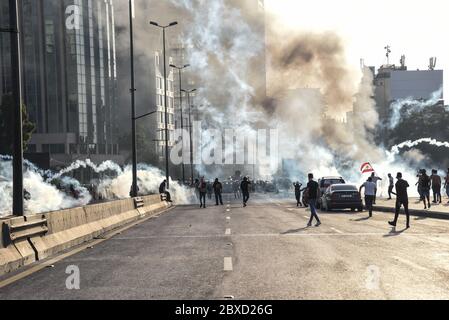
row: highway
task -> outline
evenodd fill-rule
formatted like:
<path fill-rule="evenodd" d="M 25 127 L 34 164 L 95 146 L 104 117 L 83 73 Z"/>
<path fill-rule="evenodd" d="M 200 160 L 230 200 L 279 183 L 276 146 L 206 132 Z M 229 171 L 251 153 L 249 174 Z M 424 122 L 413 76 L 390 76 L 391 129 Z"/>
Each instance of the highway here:
<path fill-rule="evenodd" d="M 92 247 L 57 262 L 51 267 L 42 269 L 0 289 L 0 299 L 86 299 L 90 300 L 133 299 L 322 299 L 449 299 L 449 221 L 412 217 L 410 230 L 405 230 L 405 217 L 401 216 L 396 230 L 387 225 L 393 214 L 375 212 L 373 219 L 367 219 L 367 213 L 354 213 L 347 211 L 320 214 L 323 224 L 319 227 L 306 228 L 310 212 L 303 208 L 296 208 L 293 200 L 271 198 L 267 195 L 253 195 L 246 209 L 232 196 L 225 196 L 225 205 L 217 207 L 210 202 L 207 209 L 201 209 L 197 206 L 180 206 L 144 222 Z M 66 283 L 68 266 L 76 266 L 80 273 L 80 289 L 68 290 Z"/>

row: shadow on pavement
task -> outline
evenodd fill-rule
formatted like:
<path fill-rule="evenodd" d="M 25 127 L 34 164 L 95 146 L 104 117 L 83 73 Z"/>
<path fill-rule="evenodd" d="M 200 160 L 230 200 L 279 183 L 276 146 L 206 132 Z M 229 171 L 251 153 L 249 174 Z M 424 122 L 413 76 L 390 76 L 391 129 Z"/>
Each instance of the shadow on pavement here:
<path fill-rule="evenodd" d="M 294 234 L 302 232 L 300 231 L 304 231 L 310 228 L 305 227 L 303 228 L 302 228 L 294 230 L 289 230 L 285 232 L 281 233 L 281 235 Z"/>
<path fill-rule="evenodd" d="M 399 231 L 398 232 L 396 227 L 393 227 L 390 232 L 390 233 L 383 236 L 384 238 L 391 237 L 399 236 L 407 230 L 406 228 L 402 230 Z"/>

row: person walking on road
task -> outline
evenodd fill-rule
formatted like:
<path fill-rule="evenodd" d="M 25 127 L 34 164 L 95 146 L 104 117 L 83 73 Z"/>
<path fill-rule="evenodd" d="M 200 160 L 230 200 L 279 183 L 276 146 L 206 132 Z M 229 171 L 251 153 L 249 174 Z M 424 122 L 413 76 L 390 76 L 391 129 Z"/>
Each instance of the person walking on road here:
<path fill-rule="evenodd" d="M 223 205 L 222 194 L 223 187 L 221 181 L 220 183 L 218 178 L 214 181 L 213 188 L 215 196 L 216 202 L 216 206 L 220 205 L 219 204 Z"/>
<path fill-rule="evenodd" d="M 297 202 L 297 207 L 303 206 L 302 202 L 301 201 L 301 196 L 302 192 L 306 189 L 301 189 L 302 186 L 303 185 L 298 182 L 297 181 L 294 185 L 295 191 L 295 195 Z"/>
<path fill-rule="evenodd" d="M 422 194 L 422 200 L 424 203 L 424 208 L 425 210 L 429 208 L 430 210 L 431 206 L 430 201 L 430 196 L 431 180 L 427 173 L 425 169 L 423 169 L 420 177 L 419 184 Z M 427 200 L 427 205 L 429 206 L 426 206 L 426 198 Z"/>
<path fill-rule="evenodd" d="M 431 180 L 433 195 L 433 203 L 435 204 L 439 203 L 440 205 L 442 202 L 441 190 L 442 184 L 442 180 L 440 176 L 438 174 L 438 170 L 434 169 L 435 170 L 432 170 Z"/>
<path fill-rule="evenodd" d="M 200 208 L 206 208 L 206 202 L 207 188 L 207 184 L 205 181 L 204 177 L 202 177 L 199 182 L 198 191 L 199 191 L 200 199 Z"/>
<path fill-rule="evenodd" d="M 365 205 L 366 207 L 369 212 L 369 216 L 371 219 L 373 210 L 373 205 L 375 194 L 376 186 L 372 179 L 372 177 L 369 177 L 367 181 L 360 187 L 359 191 L 361 194 L 361 192 L 364 187 L 365 191 Z"/>
<path fill-rule="evenodd" d="M 374 197 L 373 204 L 376 204 L 377 191 L 378 185 L 378 181 L 382 181 L 382 179 L 380 177 L 376 176 L 377 175 L 373 172 L 371 176 L 372 180 L 372 181 L 376 186 L 375 193 Z"/>
<path fill-rule="evenodd" d="M 394 178 L 393 178 L 391 173 L 388 174 L 389 184 L 388 193 L 389 197 L 388 200 L 392 200 L 392 192 L 394 189 Z"/>
<path fill-rule="evenodd" d="M 393 221 L 389 222 L 390 226 L 396 227 L 398 220 L 401 207 L 401 206 L 405 206 L 404 207 L 406 218 L 407 223 L 406 226 L 408 230 L 410 227 L 409 202 L 407 188 L 409 188 L 409 186 L 408 182 L 402 179 L 402 173 L 398 173 L 397 176 L 398 181 L 397 181 L 395 185 L 396 193 L 392 193 L 397 196 L 396 204 L 395 217 Z"/>
<path fill-rule="evenodd" d="M 242 192 L 243 200 L 243 206 L 246 207 L 250 196 L 249 191 L 249 187 L 251 184 L 247 177 L 244 177 L 243 181 L 241 183 L 240 188 Z"/>
<path fill-rule="evenodd" d="M 317 214 L 316 207 L 318 197 L 320 192 L 319 185 L 315 180 L 314 182 L 314 177 L 312 173 L 308 174 L 309 181 L 307 185 L 308 193 L 309 198 L 308 199 L 309 208 L 310 206 L 311 216 L 309 222 L 307 226 L 311 228 L 314 217 L 317 220 L 316 227 L 318 227 L 322 224 Z"/>
<path fill-rule="evenodd" d="M 444 187 L 446 190 L 446 194 L 449 199 L 449 168 L 448 168 L 446 177 L 445 178 L 445 182 Z M 448 203 L 449 205 L 449 200 Z"/>

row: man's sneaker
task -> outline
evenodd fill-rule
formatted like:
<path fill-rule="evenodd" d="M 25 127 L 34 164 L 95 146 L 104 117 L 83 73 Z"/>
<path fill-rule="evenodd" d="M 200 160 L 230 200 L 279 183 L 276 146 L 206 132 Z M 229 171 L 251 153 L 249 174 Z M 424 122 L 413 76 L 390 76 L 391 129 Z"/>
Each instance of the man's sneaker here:
<path fill-rule="evenodd" d="M 394 227 L 396 227 L 396 223 L 390 221 L 389 223 L 388 221 L 388 224 Z"/>
<path fill-rule="evenodd" d="M 408 225 L 407 224 L 406 229 L 410 229 L 410 225 Z"/>
<path fill-rule="evenodd" d="M 321 224 L 321 222 L 316 222 L 318 223 L 314 226 L 319 227 Z"/>
<path fill-rule="evenodd" d="M 308 222 L 307 227 L 311 227 L 312 225 L 313 224 L 309 223 Z"/>

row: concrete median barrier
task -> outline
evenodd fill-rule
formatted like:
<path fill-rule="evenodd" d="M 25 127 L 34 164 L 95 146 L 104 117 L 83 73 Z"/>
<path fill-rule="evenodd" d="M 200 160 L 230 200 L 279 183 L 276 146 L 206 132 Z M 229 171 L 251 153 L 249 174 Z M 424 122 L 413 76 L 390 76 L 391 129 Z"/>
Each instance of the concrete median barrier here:
<path fill-rule="evenodd" d="M 151 215 L 157 214 L 170 207 L 168 203 L 162 202 L 159 195 L 142 197 L 143 205 L 136 206 L 135 199 L 127 199 L 98 204 L 77 208 L 21 217 L 6 219 L 1 220 L 3 226 L 1 231 L 2 243 L 0 247 L 0 275 L 10 272 L 34 262 L 53 256 L 61 252 L 95 239 L 108 232 Z"/>

